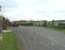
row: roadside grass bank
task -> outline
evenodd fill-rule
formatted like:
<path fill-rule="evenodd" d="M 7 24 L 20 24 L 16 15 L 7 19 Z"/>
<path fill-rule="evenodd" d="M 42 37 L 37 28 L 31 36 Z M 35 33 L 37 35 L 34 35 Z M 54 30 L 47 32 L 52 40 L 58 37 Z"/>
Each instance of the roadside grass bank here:
<path fill-rule="evenodd" d="M 3 35 L 3 46 L 4 47 L 0 48 L 0 50 L 19 50 L 17 43 L 16 36 L 16 34 L 12 32 L 4 32 Z"/>
<path fill-rule="evenodd" d="M 65 35 L 65 29 L 63 28 L 56 28 L 54 29 L 62 32 L 64 32 Z"/>
<path fill-rule="evenodd" d="M 57 31 L 63 32 L 65 35 L 65 28 L 55 27 L 49 27 L 47 28 L 53 29 Z"/>

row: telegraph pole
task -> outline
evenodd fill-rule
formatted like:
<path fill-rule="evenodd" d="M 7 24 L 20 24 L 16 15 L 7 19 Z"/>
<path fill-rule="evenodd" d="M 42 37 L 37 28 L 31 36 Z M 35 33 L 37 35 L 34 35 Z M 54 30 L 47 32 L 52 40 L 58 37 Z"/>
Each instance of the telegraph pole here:
<path fill-rule="evenodd" d="M 1 11 L 2 6 L 0 4 L 0 13 Z"/>

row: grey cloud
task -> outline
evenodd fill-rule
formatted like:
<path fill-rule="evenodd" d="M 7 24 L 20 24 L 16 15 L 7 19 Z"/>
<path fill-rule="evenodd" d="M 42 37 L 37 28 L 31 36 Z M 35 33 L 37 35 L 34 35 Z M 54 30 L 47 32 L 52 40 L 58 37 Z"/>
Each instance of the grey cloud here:
<path fill-rule="evenodd" d="M 13 8 L 17 7 L 17 3 L 15 1 L 11 0 L 0 0 L 0 6 L 1 4 L 3 8 Z"/>
<path fill-rule="evenodd" d="M 58 11 L 54 11 L 54 13 L 65 13 L 65 10 L 60 10 Z"/>

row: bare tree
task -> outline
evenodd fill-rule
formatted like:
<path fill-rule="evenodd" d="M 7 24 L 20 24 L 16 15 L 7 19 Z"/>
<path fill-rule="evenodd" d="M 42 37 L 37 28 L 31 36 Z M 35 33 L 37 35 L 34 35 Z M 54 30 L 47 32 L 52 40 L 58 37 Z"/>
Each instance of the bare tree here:
<path fill-rule="evenodd" d="M 1 22 L 3 19 L 1 17 L 2 6 L 0 4 L 0 34 L 2 30 L 2 22 Z"/>

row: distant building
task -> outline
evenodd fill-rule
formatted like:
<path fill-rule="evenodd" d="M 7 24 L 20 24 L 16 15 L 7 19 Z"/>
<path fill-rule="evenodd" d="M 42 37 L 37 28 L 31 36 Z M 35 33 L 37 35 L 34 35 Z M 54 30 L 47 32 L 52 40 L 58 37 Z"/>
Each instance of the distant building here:
<path fill-rule="evenodd" d="M 65 20 L 56 20 L 55 22 L 54 20 L 54 25 L 57 26 L 65 27 Z"/>

